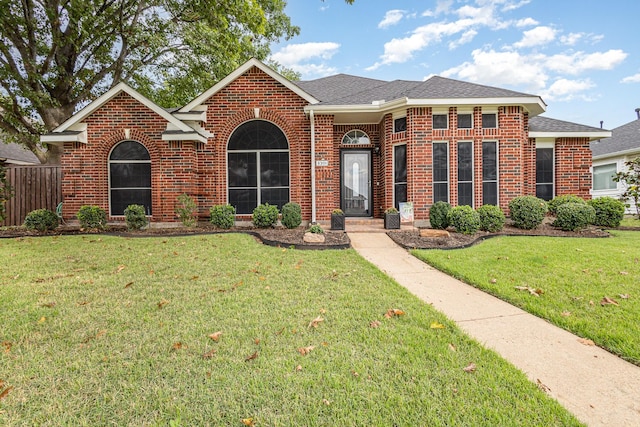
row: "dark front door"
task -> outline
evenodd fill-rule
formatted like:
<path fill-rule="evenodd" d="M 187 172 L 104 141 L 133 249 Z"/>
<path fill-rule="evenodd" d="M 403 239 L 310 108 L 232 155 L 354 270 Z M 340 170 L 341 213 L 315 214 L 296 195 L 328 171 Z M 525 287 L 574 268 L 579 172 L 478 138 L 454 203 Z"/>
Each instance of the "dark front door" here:
<path fill-rule="evenodd" d="M 371 150 L 343 150 L 341 157 L 341 206 L 346 216 L 372 216 L 372 196 L 371 173 Z"/>

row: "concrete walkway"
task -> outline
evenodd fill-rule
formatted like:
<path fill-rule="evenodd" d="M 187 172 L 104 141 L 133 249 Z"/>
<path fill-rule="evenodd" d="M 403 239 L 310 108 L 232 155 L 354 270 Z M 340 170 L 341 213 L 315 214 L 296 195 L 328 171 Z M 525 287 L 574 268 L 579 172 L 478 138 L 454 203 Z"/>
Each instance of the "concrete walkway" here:
<path fill-rule="evenodd" d="M 369 261 L 421 299 L 430 304 L 456 322 L 469 335 L 495 351 L 522 371 L 535 383 L 540 382 L 550 389 L 549 393 L 580 420 L 590 426 L 640 426 L 640 368 L 625 361 L 597 347 L 581 344 L 577 337 L 513 306 L 463 283 L 425 264 L 394 243 L 385 233 L 348 233 L 353 248 Z"/>

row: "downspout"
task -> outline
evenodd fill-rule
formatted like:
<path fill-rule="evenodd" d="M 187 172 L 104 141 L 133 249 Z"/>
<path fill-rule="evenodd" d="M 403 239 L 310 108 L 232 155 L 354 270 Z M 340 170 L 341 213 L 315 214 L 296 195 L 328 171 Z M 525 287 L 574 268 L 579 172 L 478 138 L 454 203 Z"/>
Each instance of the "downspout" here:
<path fill-rule="evenodd" d="M 314 111 L 310 109 L 311 135 L 311 157 L 310 155 L 311 163 L 311 210 L 312 208 L 311 217 L 311 222 L 312 224 L 316 223 L 316 180 L 315 147 L 315 122 Z"/>

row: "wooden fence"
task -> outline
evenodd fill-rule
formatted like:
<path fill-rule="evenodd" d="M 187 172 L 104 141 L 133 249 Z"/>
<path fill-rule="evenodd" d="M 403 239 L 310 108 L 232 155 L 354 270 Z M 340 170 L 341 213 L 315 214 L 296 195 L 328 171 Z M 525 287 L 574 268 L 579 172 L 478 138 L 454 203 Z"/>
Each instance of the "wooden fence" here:
<path fill-rule="evenodd" d="M 44 165 L 14 166 L 9 164 L 6 169 L 8 180 L 13 189 L 13 196 L 6 204 L 6 217 L 4 222 L 0 222 L 1 226 L 8 226 L 21 225 L 24 221 L 26 214 L 34 210 L 43 208 L 55 211 L 57 206 L 62 200 L 62 170 L 60 166 Z"/>

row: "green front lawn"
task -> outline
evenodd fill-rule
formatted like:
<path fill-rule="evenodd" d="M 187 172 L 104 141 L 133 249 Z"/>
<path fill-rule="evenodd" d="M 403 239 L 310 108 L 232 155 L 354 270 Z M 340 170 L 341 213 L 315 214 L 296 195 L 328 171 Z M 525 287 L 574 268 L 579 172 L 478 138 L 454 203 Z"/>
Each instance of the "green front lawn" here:
<path fill-rule="evenodd" d="M 262 246 L 248 235 L 226 234 L 201 236 L 130 239 L 98 235 L 13 239 L 0 239 L 0 368 L 0 425 L 188 425 L 255 426 L 458 425 L 579 425 L 578 421 L 507 362 L 467 337 L 451 322 L 359 257 L 355 251 L 302 251 Z"/>
<path fill-rule="evenodd" d="M 640 233 L 632 231 L 612 231 L 610 238 L 590 239 L 535 237 L 497 237 L 467 249 L 448 251 L 414 251 L 415 255 L 437 268 L 580 336 L 592 340 L 597 344 L 635 364 L 640 365 L 640 269 Z M 522 290 L 515 287 L 532 288 L 533 294 L 526 289 Z"/>

